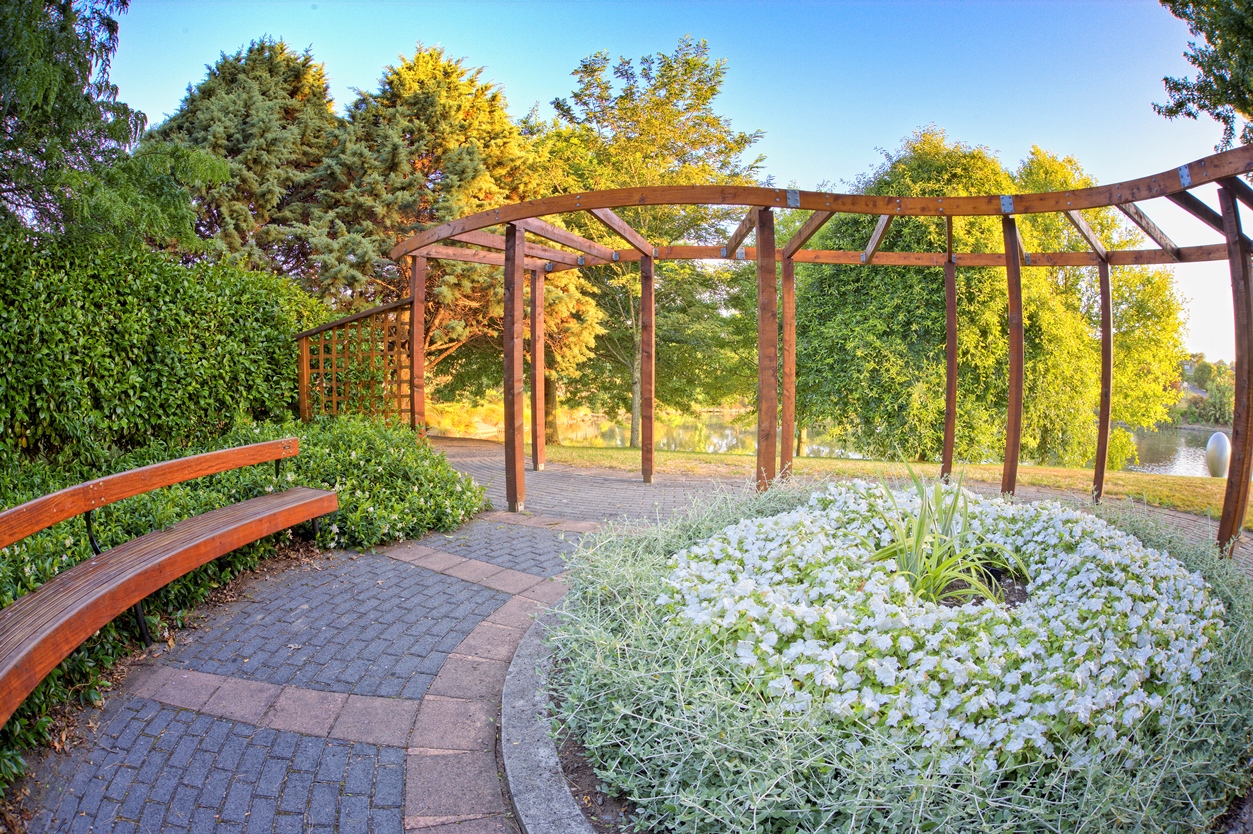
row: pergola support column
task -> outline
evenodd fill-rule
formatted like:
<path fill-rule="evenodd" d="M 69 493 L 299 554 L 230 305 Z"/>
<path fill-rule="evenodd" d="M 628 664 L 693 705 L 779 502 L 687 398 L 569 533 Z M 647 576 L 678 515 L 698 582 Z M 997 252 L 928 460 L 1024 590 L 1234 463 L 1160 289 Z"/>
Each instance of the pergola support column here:
<path fill-rule="evenodd" d="M 530 270 L 531 294 L 531 413 L 532 467 L 534 471 L 543 471 L 545 464 L 545 329 L 544 310 L 545 270 Z"/>
<path fill-rule="evenodd" d="M 425 333 L 424 328 L 426 284 L 427 280 L 427 258 L 413 255 L 410 259 L 410 295 L 411 301 L 409 341 L 410 353 L 410 405 L 411 425 L 415 430 L 426 424 L 424 379 L 425 375 Z"/>
<path fill-rule="evenodd" d="M 1023 404 L 1024 363 L 1025 359 L 1021 283 L 1021 259 L 1020 238 L 1015 219 L 1009 215 L 1004 215 L 1002 219 L 1008 294 L 1008 337 L 1009 371 L 1006 433 L 1001 494 L 1015 494 L 1021 439 Z"/>
<path fill-rule="evenodd" d="M 641 288 L 641 378 L 640 413 L 641 472 L 643 483 L 653 484 L 654 468 L 655 361 L 655 291 L 654 258 L 649 255 L 642 255 L 640 262 Z"/>
<path fill-rule="evenodd" d="M 1225 552 L 1229 552 L 1240 537 L 1249 498 L 1250 478 L 1253 473 L 1253 450 L 1250 445 L 1253 435 L 1253 388 L 1250 384 L 1250 364 L 1253 359 L 1253 334 L 1248 330 L 1253 322 L 1253 294 L 1250 287 L 1250 253 L 1243 235 L 1234 190 L 1221 182 L 1218 191 L 1230 270 L 1235 323 L 1234 403 L 1231 458 L 1228 471 L 1223 509 L 1219 524 L 1218 545 Z"/>
<path fill-rule="evenodd" d="M 507 224 L 504 254 L 504 311 L 503 320 L 505 471 L 505 489 L 508 512 L 523 512 L 525 503 L 524 446 L 524 398 L 523 349 L 524 255 L 525 233 L 513 224 Z"/>
<path fill-rule="evenodd" d="M 1113 346 L 1112 341 L 1112 301 L 1108 260 L 1102 259 L 1098 264 L 1099 286 L 1101 309 L 1101 385 L 1098 418 L 1098 432 L 1093 487 L 1093 501 L 1099 503 L 1102 496 L 1107 463 L 1111 421 Z"/>
<path fill-rule="evenodd" d="M 952 470 L 955 439 L 957 376 L 957 330 L 956 265 L 953 253 L 953 221 L 951 216 L 945 218 L 946 224 L 947 257 L 944 264 L 946 325 L 946 384 L 944 430 L 940 478 L 947 483 L 950 479 Z"/>
<path fill-rule="evenodd" d="M 757 215 L 757 234 L 756 257 L 758 284 L 758 384 L 757 392 L 758 416 L 756 475 L 758 492 L 766 490 L 775 477 L 776 450 L 778 423 L 778 285 L 773 214 L 770 208 L 762 208 Z"/>
<path fill-rule="evenodd" d="M 779 449 L 779 472 L 781 477 L 789 477 L 792 473 L 795 438 L 796 372 L 796 321 L 795 264 L 793 259 L 785 255 L 781 261 L 782 317 L 782 395 Z"/>

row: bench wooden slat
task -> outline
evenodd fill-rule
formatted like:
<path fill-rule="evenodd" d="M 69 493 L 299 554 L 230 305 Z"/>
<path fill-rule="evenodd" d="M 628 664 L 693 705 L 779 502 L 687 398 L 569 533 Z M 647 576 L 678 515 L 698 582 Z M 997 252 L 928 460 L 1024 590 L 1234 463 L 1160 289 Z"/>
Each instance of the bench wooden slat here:
<path fill-rule="evenodd" d="M 0 547 L 5 547 L 41 530 L 99 507 L 159 488 L 245 466 L 296 456 L 299 451 L 299 439 L 292 437 L 206 453 L 172 461 L 158 463 L 76 485 L 36 499 L 0 513 Z"/>
<path fill-rule="evenodd" d="M 189 571 L 249 543 L 302 522 L 337 511 L 337 496 L 332 492 L 297 487 L 278 493 L 268 494 L 204 514 L 134 539 L 59 574 L 55 579 L 0 610 L 0 726 L 40 682 L 79 645 L 123 611 Z"/>

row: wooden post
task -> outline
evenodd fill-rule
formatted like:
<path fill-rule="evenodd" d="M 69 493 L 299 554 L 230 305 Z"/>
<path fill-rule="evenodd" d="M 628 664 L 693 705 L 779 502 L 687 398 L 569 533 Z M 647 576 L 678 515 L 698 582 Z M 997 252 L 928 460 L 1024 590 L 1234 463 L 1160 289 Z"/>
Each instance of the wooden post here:
<path fill-rule="evenodd" d="M 524 389 L 522 329 L 524 292 L 523 285 L 525 233 L 513 224 L 507 224 L 504 254 L 504 310 L 503 321 L 505 460 L 505 487 L 508 512 L 523 512 L 525 503 L 524 446 Z"/>
<path fill-rule="evenodd" d="M 531 409 L 532 465 L 534 471 L 543 471 L 545 464 L 545 331 L 544 310 L 545 272 L 541 269 L 530 270 L 531 292 Z"/>
<path fill-rule="evenodd" d="M 1101 306 L 1101 386 L 1098 417 L 1098 433 L 1093 488 L 1093 501 L 1099 503 L 1102 496 L 1107 463 L 1111 413 L 1112 391 L 1112 306 L 1109 265 L 1107 260 L 1102 259 L 1098 262 L 1099 286 Z"/>
<path fill-rule="evenodd" d="M 640 422 L 641 438 L 641 471 L 643 483 L 653 484 L 654 466 L 655 361 L 655 291 L 654 258 L 649 255 L 642 255 L 640 261 L 641 287 L 641 418 Z"/>
<path fill-rule="evenodd" d="M 952 471 L 955 440 L 956 406 L 958 366 L 957 343 L 957 327 L 956 266 L 953 254 L 952 233 L 952 217 L 946 217 L 947 257 L 944 266 L 945 286 L 946 334 L 946 388 L 943 444 L 940 476 L 943 481 L 948 482 Z"/>
<path fill-rule="evenodd" d="M 765 491 L 775 476 L 776 449 L 778 420 L 778 339 L 777 268 L 775 256 L 774 223 L 772 209 L 764 208 L 757 213 L 757 240 L 756 253 L 758 284 L 758 420 L 756 474 L 758 491 Z"/>
<path fill-rule="evenodd" d="M 410 295 L 411 301 L 409 342 L 410 348 L 410 404 L 411 426 L 416 429 L 426 424 L 424 387 L 425 365 L 425 333 L 424 329 L 425 301 L 427 274 L 427 258 L 414 255 L 411 259 L 410 280 Z"/>
<path fill-rule="evenodd" d="M 1008 292 L 1008 326 L 1009 372 L 1005 454 L 1001 487 L 1002 494 L 1014 495 L 1021 439 L 1025 351 L 1022 307 L 1019 235 L 1015 220 L 1011 215 L 1004 215 L 1002 219 Z"/>
<path fill-rule="evenodd" d="M 310 398 L 310 341 L 308 336 L 301 336 L 298 341 L 298 391 L 300 419 L 304 422 L 309 422 L 311 418 Z"/>
<path fill-rule="evenodd" d="M 789 477 L 792 472 L 795 435 L 796 340 L 795 264 L 793 258 L 784 256 L 781 261 L 782 303 L 782 392 L 781 421 L 779 439 L 780 477 Z"/>
<path fill-rule="evenodd" d="M 1218 534 L 1218 546 L 1227 553 L 1240 538 L 1249 498 L 1250 478 L 1253 473 L 1253 451 L 1250 447 L 1253 436 L 1253 386 L 1250 379 L 1250 364 L 1253 360 L 1253 335 L 1249 331 L 1253 318 L 1253 290 L 1250 286 L 1250 253 L 1244 241 L 1235 194 L 1225 183 L 1220 183 L 1219 198 L 1230 269 L 1235 323 L 1234 405 L 1231 455 Z"/>

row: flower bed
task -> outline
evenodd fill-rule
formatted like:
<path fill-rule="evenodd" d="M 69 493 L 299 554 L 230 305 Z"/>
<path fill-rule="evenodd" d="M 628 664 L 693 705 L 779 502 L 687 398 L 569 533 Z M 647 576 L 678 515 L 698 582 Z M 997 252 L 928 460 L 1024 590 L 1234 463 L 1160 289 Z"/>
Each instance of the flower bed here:
<path fill-rule="evenodd" d="M 1019 555 L 1028 577 L 1028 601 L 1015 608 L 981 600 L 955 607 L 919 600 L 893 560 L 873 561 L 875 547 L 892 541 L 884 515 L 895 510 L 883 488 L 856 482 L 831 486 L 800 509 L 769 518 L 744 521 L 679 554 L 659 602 L 699 629 L 732 645 L 752 684 L 796 712 L 820 707 L 854 727 L 872 723 L 900 745 L 920 745 L 940 758 L 945 771 L 972 760 L 989 769 L 1028 757 L 1054 755 L 1058 738 L 1088 737 L 1094 754 L 1128 737 L 1127 730 L 1147 721 L 1160 725 L 1192 712 L 1192 687 L 1213 655 L 1207 647 L 1222 626 L 1222 606 L 1211 598 L 1202 579 L 1168 555 L 1149 550 L 1136 539 L 1083 512 L 1050 504 L 1014 505 L 971 497 L 968 522 L 975 532 Z M 907 490 L 894 496 L 902 512 L 916 514 L 920 496 Z"/>
<path fill-rule="evenodd" d="M 904 831 L 1205 831 L 1246 789 L 1253 744 L 1253 597 L 1243 574 L 1206 544 L 1184 542 L 1138 517 L 1119 518 L 1117 528 L 1072 506 L 1011 504 L 972 498 L 968 518 L 990 553 L 1008 547 L 1027 576 L 1027 598 L 1014 608 L 997 601 L 952 605 L 923 601 L 881 549 L 892 535 L 883 519 L 892 505 L 881 487 L 835 484 L 812 496 L 792 487 L 748 498 L 727 496 L 657 529 L 613 530 L 575 555 L 565 616 L 553 635 L 560 722 L 582 741 L 599 776 L 639 808 L 640 823 L 659 831 L 707 832 Z M 916 512 L 918 497 L 897 493 L 901 511 Z"/>

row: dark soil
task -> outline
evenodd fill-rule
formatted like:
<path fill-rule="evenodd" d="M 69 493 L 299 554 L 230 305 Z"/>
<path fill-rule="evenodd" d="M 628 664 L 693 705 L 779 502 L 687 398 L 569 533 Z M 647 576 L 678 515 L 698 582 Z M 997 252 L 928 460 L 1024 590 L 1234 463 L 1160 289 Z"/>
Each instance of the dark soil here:
<path fill-rule="evenodd" d="M 995 570 L 989 577 L 987 583 L 991 590 L 998 592 L 1000 602 L 1007 608 L 1013 609 L 1027 600 L 1027 583 L 1022 579 L 1006 572 Z M 942 604 L 949 607 L 956 607 L 965 604 L 971 600 L 961 597 L 948 597 L 943 600 Z M 958 579 L 945 589 L 947 593 L 968 587 L 967 583 Z M 975 602 L 980 599 L 975 597 Z"/>
<path fill-rule="evenodd" d="M 597 834 L 619 834 L 636 831 L 631 822 L 635 814 L 635 808 L 629 801 L 614 796 L 604 791 L 592 767 L 586 758 L 584 748 L 573 737 L 565 736 L 558 747 L 559 761 L 573 798 Z"/>

